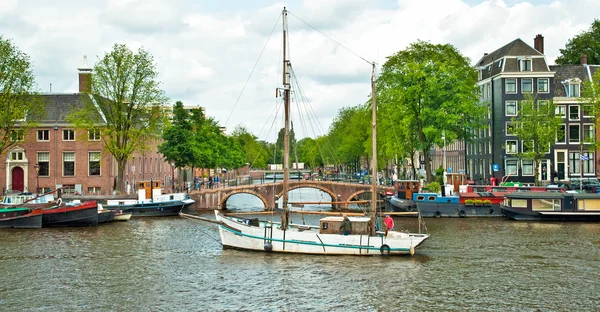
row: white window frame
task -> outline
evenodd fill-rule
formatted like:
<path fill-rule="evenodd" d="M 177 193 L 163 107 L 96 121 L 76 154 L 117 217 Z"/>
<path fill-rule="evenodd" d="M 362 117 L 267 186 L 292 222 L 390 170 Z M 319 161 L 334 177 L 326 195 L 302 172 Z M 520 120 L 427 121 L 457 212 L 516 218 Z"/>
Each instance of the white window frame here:
<path fill-rule="evenodd" d="M 506 140 L 505 143 L 505 153 L 508 154 L 517 154 L 518 152 L 518 140 Z M 512 146 L 514 148 L 509 148 Z M 510 143 L 512 144 L 509 144 Z"/>
<path fill-rule="evenodd" d="M 37 153 L 36 151 L 37 164 L 41 166 L 42 163 L 47 163 L 48 169 L 48 173 L 47 175 L 43 175 L 41 169 L 39 172 L 39 176 L 42 177 L 46 177 L 50 176 L 50 152 L 44 151 L 38 151 Z M 40 157 L 42 154 L 46 156 L 48 157 Z M 48 159 L 43 159 L 46 158 Z"/>
<path fill-rule="evenodd" d="M 48 142 L 49 140 L 49 132 L 51 132 L 47 129 L 38 129 L 37 132 L 37 136 L 36 138 L 38 142 Z M 45 136 L 42 134 L 48 134 Z M 40 139 L 40 136 L 42 136 L 42 139 Z M 42 135 L 40 135 L 41 133 Z"/>
<path fill-rule="evenodd" d="M 524 57 L 519 60 L 519 67 L 520 71 L 532 71 L 532 59 L 529 57 Z M 529 64 L 529 66 L 527 69 L 525 65 L 525 64 Z"/>
<path fill-rule="evenodd" d="M 522 176 L 534 176 L 535 172 L 534 170 L 535 164 L 534 160 L 528 160 L 525 159 L 521 160 L 521 165 L 522 173 L 521 171 Z"/>
<path fill-rule="evenodd" d="M 508 94 L 514 94 L 518 93 L 518 89 L 517 80 L 516 78 L 506 78 L 505 81 L 505 93 Z M 508 82 L 510 81 L 514 81 L 514 87 L 515 89 L 513 93 L 513 91 L 509 91 L 508 87 L 509 83 Z"/>
<path fill-rule="evenodd" d="M 510 121 L 507 121 L 505 124 L 505 135 L 508 136 L 516 136 L 516 133 L 509 133 L 509 125 L 514 125 L 514 127 L 515 127 L 519 126 L 515 123 Z"/>
<path fill-rule="evenodd" d="M 100 134 L 100 130 L 98 129 L 89 129 L 88 132 L 88 141 L 100 141 L 101 139 Z"/>
<path fill-rule="evenodd" d="M 582 131 L 583 137 L 583 141 L 581 141 L 585 144 L 590 144 L 594 143 L 595 139 L 595 125 L 592 123 L 584 123 L 583 126 L 583 133 Z M 592 140 L 586 140 L 586 127 L 590 127 L 587 132 L 588 132 L 589 138 Z"/>
<path fill-rule="evenodd" d="M 24 136 L 25 134 L 23 129 L 14 129 L 12 130 L 11 131 L 11 141 L 14 142 L 20 142 L 24 141 Z"/>
<path fill-rule="evenodd" d="M 506 159 L 505 162 L 504 166 L 505 170 L 505 175 L 517 175 L 518 173 L 518 160 L 516 159 Z M 514 171 L 510 171 L 508 170 L 512 168 L 512 166 L 513 165 L 509 166 L 509 161 L 511 164 L 514 163 Z"/>
<path fill-rule="evenodd" d="M 97 176 L 101 176 L 101 152 L 97 151 L 91 151 L 89 152 L 88 153 L 88 176 L 92 176 L 96 177 Z M 91 174 L 91 166 L 92 158 L 96 158 L 91 156 L 93 155 L 91 154 L 97 155 L 98 160 L 93 160 L 98 162 L 98 174 Z"/>
<path fill-rule="evenodd" d="M 559 141 L 558 138 L 558 132 L 557 135 L 556 140 L 556 144 L 567 144 L 567 128 L 567 124 L 563 123 L 564 124 L 560 124 L 559 127 L 558 131 L 560 132 L 560 127 L 564 127 L 563 130 L 564 132 L 563 141 Z"/>
<path fill-rule="evenodd" d="M 555 111 L 555 116 L 558 116 L 562 118 L 566 118 L 566 105 L 557 105 Z M 562 115 L 561 113 L 562 110 Z"/>
<path fill-rule="evenodd" d="M 569 144 L 579 144 L 581 140 L 581 125 L 576 123 L 575 123 L 568 125 L 568 140 Z M 577 127 L 578 131 L 577 132 L 577 141 L 573 140 L 572 142 L 571 137 L 571 126 Z"/>
<path fill-rule="evenodd" d="M 509 100 L 505 101 L 505 115 L 508 116 L 517 116 L 518 114 L 518 101 L 514 100 Z M 509 114 L 509 106 L 512 106 L 514 103 L 514 114 Z"/>
<path fill-rule="evenodd" d="M 65 177 L 75 177 L 76 175 L 76 153 L 74 152 L 64 151 L 62 154 L 62 160 L 61 158 L 62 164 L 62 176 Z M 73 161 L 72 159 L 73 165 L 73 175 L 65 175 L 65 158 L 66 154 L 72 154 L 73 156 Z"/>
<path fill-rule="evenodd" d="M 549 78 L 537 78 L 537 93 L 549 93 Z M 545 81 L 546 90 L 541 90 L 540 86 L 540 82 L 542 81 Z"/>
<path fill-rule="evenodd" d="M 524 93 L 533 93 L 534 88 L 533 87 L 533 79 L 531 78 L 522 78 L 521 81 L 521 92 Z M 526 91 L 524 86 L 524 82 L 527 81 L 529 81 L 531 86 L 530 91 Z"/>
<path fill-rule="evenodd" d="M 62 138 L 63 141 L 75 141 L 75 130 L 73 129 L 63 129 Z M 66 140 L 65 138 L 65 134 L 67 134 L 68 138 Z"/>
<path fill-rule="evenodd" d="M 565 85 L 565 88 L 567 97 L 572 98 L 576 98 L 581 96 L 581 90 L 580 83 L 573 82 Z M 576 92 L 572 92 L 575 91 L 576 89 Z"/>
<path fill-rule="evenodd" d="M 580 120 L 581 110 L 579 105 L 569 105 L 568 108 L 569 109 L 568 114 L 568 119 L 571 120 Z M 576 108 L 577 110 L 577 118 L 572 118 L 571 113 L 571 108 Z"/>

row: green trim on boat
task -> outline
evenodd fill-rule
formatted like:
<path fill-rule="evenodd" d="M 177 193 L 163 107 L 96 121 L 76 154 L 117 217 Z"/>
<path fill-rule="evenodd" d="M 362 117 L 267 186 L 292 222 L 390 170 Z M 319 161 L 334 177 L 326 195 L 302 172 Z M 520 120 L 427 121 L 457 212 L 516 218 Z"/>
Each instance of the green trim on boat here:
<path fill-rule="evenodd" d="M 10 207 L 8 208 L 0 208 L 0 213 L 4 213 L 18 211 L 27 211 L 31 210 L 29 208 L 19 207 L 13 207 L 15 208 Z"/>

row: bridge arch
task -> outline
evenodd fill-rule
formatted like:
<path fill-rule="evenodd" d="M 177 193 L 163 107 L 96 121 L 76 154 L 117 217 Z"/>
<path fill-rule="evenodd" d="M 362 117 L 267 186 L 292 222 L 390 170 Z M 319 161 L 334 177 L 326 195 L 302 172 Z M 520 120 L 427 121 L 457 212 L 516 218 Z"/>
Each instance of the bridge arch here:
<path fill-rule="evenodd" d="M 238 194 L 248 194 L 253 195 L 260 199 L 264 205 L 264 209 L 269 209 L 268 203 L 264 196 L 263 196 L 259 193 L 251 189 L 238 189 L 240 190 L 235 190 L 227 194 L 227 196 L 224 196 L 219 203 L 219 209 L 223 210 L 227 209 L 226 204 L 227 200 L 233 195 Z"/>
<path fill-rule="evenodd" d="M 288 192 L 294 190 L 294 189 L 309 188 L 317 189 L 324 192 L 325 193 L 329 194 L 331 197 L 331 202 L 336 202 L 337 200 L 337 195 L 329 188 L 316 184 L 307 184 L 301 183 L 303 184 L 293 184 L 289 185 L 288 190 Z M 277 194 L 277 198 L 281 198 L 283 195 L 283 190 L 282 190 Z M 276 201 L 275 206 L 277 206 L 278 205 Z"/>

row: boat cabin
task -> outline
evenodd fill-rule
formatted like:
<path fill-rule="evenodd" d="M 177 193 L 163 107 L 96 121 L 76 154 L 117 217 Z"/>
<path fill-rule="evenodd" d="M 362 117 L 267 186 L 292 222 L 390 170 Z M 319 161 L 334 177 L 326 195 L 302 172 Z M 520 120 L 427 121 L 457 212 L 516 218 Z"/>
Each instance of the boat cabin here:
<path fill-rule="evenodd" d="M 502 207 L 502 212 L 508 217 L 517 220 L 536 220 L 559 221 L 600 221 L 600 194 L 586 193 L 535 192 L 517 192 L 506 194 Z"/>
<path fill-rule="evenodd" d="M 466 174 L 458 173 L 447 173 L 446 175 L 447 179 L 446 184 L 449 185 L 453 186 L 453 192 L 455 193 L 459 193 L 460 191 L 460 185 L 466 185 L 467 183 L 467 179 Z"/>
<path fill-rule="evenodd" d="M 416 193 L 420 192 L 420 181 L 416 180 L 396 180 L 394 184 L 394 187 L 397 194 L 397 197 L 403 199 L 407 200 L 411 200 L 413 196 L 413 193 Z"/>
<path fill-rule="evenodd" d="M 138 200 L 149 199 L 153 198 L 153 196 L 161 195 L 162 193 L 161 184 L 160 180 L 152 180 L 150 181 L 141 181 L 137 182 L 138 193 L 141 193 L 140 190 L 143 190 L 145 194 L 145 197 Z"/>
<path fill-rule="evenodd" d="M 331 217 L 327 217 L 320 219 L 320 234 L 341 234 L 340 227 L 344 217 L 338 216 L 333 216 Z M 348 216 L 352 226 L 351 234 L 358 234 L 369 235 L 369 217 L 352 217 Z"/>
<path fill-rule="evenodd" d="M 414 193 L 413 196 L 412 200 L 416 202 L 420 202 L 441 203 L 459 203 L 459 197 L 457 196 L 440 196 L 436 193 Z"/>

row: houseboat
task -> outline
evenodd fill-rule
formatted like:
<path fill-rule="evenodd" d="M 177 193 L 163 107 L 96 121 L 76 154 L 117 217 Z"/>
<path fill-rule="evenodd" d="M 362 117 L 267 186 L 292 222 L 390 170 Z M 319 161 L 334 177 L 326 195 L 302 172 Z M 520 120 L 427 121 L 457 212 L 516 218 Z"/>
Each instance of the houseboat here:
<path fill-rule="evenodd" d="M 600 194 L 588 193 L 552 192 L 515 192 L 506 195 L 501 208 L 502 213 L 509 219 L 531 221 L 600 221 Z"/>

